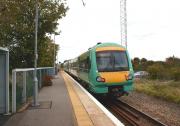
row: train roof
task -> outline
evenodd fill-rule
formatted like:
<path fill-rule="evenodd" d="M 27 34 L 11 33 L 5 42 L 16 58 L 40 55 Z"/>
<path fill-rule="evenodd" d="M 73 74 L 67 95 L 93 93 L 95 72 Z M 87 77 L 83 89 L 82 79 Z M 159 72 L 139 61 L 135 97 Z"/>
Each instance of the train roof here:
<path fill-rule="evenodd" d="M 118 47 L 116 46 L 126 49 L 125 47 L 119 44 L 112 42 L 106 42 L 104 43 L 98 42 L 96 45 L 89 49 L 89 50 L 94 48 L 103 47 L 109 46 L 113 46 Z"/>
<path fill-rule="evenodd" d="M 96 45 L 91 48 L 87 49 L 89 50 L 83 53 L 74 59 L 77 59 L 79 57 L 83 57 L 88 54 L 87 53 L 87 52 L 93 50 L 91 49 L 95 49 L 99 47 L 109 47 L 107 46 L 120 47 L 125 49 L 125 50 L 127 49 L 123 46 L 114 42 L 102 42 L 104 43 L 98 42 Z M 67 62 L 71 61 L 73 59 L 68 59 L 70 60 L 65 60 L 64 63 Z"/>

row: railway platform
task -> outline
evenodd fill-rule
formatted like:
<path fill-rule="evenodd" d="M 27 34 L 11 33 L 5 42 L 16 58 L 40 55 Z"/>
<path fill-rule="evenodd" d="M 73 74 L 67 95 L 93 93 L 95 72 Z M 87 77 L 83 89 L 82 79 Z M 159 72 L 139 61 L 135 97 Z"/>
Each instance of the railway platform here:
<path fill-rule="evenodd" d="M 113 126 L 117 125 L 119 126 L 123 126 L 123 124 L 97 102 L 91 98 L 93 96 L 91 96 L 67 74 L 65 72 L 61 71 L 56 77 L 53 81 L 53 85 L 51 86 L 43 87 L 40 91 L 38 97 L 38 101 L 41 105 L 37 107 L 32 107 L 30 106 L 26 109 L 25 110 L 15 114 L 6 122 L 4 126 Z"/>

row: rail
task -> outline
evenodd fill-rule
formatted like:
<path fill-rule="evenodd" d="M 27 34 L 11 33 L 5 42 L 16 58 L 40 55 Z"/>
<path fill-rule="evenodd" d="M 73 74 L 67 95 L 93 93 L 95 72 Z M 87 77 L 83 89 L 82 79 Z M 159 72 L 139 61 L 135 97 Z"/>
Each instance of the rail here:
<path fill-rule="evenodd" d="M 132 112 L 137 114 L 141 116 L 139 117 L 142 117 L 147 120 L 151 122 L 152 122 L 152 124 L 159 126 L 167 126 L 167 125 L 161 122 L 155 118 L 141 111 L 126 103 L 120 100 L 118 100 L 119 103 L 127 108 L 130 108 L 128 109 L 132 111 Z"/>
<path fill-rule="evenodd" d="M 109 98 L 108 102 L 106 98 L 105 100 L 102 100 L 102 101 L 107 108 L 108 108 L 116 115 L 117 115 L 118 118 L 122 120 L 123 119 L 125 124 L 129 125 L 138 126 L 143 126 L 145 124 L 149 126 L 157 126 L 155 125 L 160 126 L 167 126 L 167 125 L 161 122 L 153 117 L 152 117 L 149 115 L 139 110 L 138 110 L 130 105 L 120 100 L 110 100 Z"/>

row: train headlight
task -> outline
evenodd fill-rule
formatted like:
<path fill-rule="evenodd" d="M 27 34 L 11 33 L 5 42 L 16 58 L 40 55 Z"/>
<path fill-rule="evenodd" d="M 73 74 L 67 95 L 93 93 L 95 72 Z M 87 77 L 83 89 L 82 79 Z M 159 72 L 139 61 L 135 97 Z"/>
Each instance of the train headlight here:
<path fill-rule="evenodd" d="M 126 80 L 132 80 L 133 79 L 133 75 L 131 73 L 125 76 L 126 78 Z"/>
<path fill-rule="evenodd" d="M 96 78 L 97 83 L 98 82 L 105 82 L 105 78 L 103 78 L 99 76 Z"/>

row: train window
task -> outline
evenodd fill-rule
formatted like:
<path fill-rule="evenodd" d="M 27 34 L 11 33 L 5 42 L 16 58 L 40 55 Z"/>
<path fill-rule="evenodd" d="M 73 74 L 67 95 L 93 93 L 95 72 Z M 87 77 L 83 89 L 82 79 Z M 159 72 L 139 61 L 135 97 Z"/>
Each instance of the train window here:
<path fill-rule="evenodd" d="M 79 66 L 81 71 L 87 72 L 90 68 L 90 66 L 89 61 L 90 63 L 89 58 L 88 56 L 87 58 L 79 61 Z"/>
<path fill-rule="evenodd" d="M 97 66 L 99 72 L 105 72 L 120 71 L 127 71 L 129 69 L 127 56 L 125 51 L 105 51 L 101 52 L 97 52 L 96 54 L 96 58 Z"/>
<path fill-rule="evenodd" d="M 87 58 L 88 70 L 90 70 L 91 66 L 91 62 L 89 57 Z"/>
<path fill-rule="evenodd" d="M 86 66 L 85 69 L 89 70 L 91 68 L 91 64 L 90 61 L 89 56 L 88 56 L 85 61 L 86 62 Z"/>

